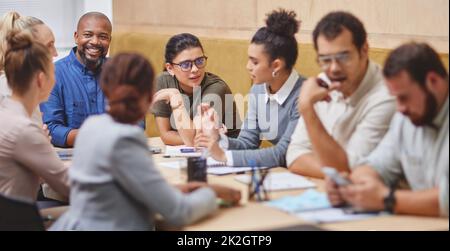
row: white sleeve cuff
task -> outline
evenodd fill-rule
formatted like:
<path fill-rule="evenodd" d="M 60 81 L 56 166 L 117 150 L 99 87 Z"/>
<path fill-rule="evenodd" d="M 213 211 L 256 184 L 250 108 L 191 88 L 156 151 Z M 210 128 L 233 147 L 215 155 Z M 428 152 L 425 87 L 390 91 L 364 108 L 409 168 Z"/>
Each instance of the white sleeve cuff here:
<path fill-rule="evenodd" d="M 221 150 L 228 150 L 229 146 L 229 141 L 227 136 L 222 134 L 219 134 L 219 143 L 218 141 L 219 146 L 223 149 Z"/>
<path fill-rule="evenodd" d="M 232 151 L 225 151 L 226 159 L 227 157 L 227 163 L 226 161 L 227 166 L 233 166 L 234 163 L 233 158 Z"/>

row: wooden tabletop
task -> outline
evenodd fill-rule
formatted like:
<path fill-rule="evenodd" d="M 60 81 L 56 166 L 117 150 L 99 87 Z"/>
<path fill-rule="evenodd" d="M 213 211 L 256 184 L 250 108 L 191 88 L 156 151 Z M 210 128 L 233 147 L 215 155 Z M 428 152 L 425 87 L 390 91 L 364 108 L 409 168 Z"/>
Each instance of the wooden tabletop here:
<path fill-rule="evenodd" d="M 242 196 L 239 206 L 230 208 L 221 208 L 211 215 L 194 224 L 184 227 L 183 230 L 220 231 L 247 230 L 267 230 L 291 227 L 303 224 L 313 224 L 298 217 L 267 206 L 260 202 L 252 201 L 248 201 L 248 187 L 234 179 L 235 175 L 226 175 L 222 176 L 208 175 L 208 183 L 226 185 L 241 190 Z M 386 215 L 367 219 L 335 223 L 319 224 L 315 225 L 326 230 L 378 231 L 383 230 L 391 231 L 404 230 L 442 230 L 449 231 L 449 222 L 447 218 L 442 218 L 390 215 Z M 186 175 L 179 170 L 161 167 L 159 164 L 164 162 L 171 161 L 180 160 L 180 158 L 166 158 L 161 154 L 155 154 L 153 158 L 158 168 L 166 179 L 173 184 L 186 183 Z M 270 199 L 276 199 L 288 195 L 298 195 L 305 191 L 301 189 L 287 191 L 273 192 L 269 194 Z M 44 214 L 52 214 L 55 218 L 68 208 L 57 208 L 40 211 Z M 149 145 L 162 148 L 164 153 L 165 147 L 160 138 L 148 138 Z M 324 192 L 324 184 L 323 180 L 307 178 L 317 185 L 317 190 Z M 288 170 L 279 167 L 270 170 L 272 172 L 288 172 Z"/>
<path fill-rule="evenodd" d="M 248 201 L 248 190 L 247 186 L 233 179 L 235 175 L 216 176 L 214 175 L 208 175 L 208 182 L 225 185 L 241 190 L 242 194 L 242 199 L 239 207 L 229 208 L 222 208 L 212 215 L 192 225 L 185 227 L 184 230 L 267 230 L 292 226 L 303 224 L 313 224 L 309 222 L 306 222 L 300 218 L 270 207 L 266 206 L 259 202 Z M 447 218 L 422 217 L 413 216 L 385 215 L 377 217 L 361 220 L 342 222 L 337 223 L 317 224 L 317 226 L 326 230 L 361 231 L 379 231 L 384 230 L 391 231 L 404 230 L 408 231 L 413 230 L 449 230 L 449 222 Z M 185 182 L 183 174 L 175 170 L 160 167 L 159 168 L 168 181 L 172 183 L 178 183 Z M 298 195 L 306 190 L 291 190 L 289 191 L 271 192 L 268 196 L 272 199 L 276 199 L 288 195 Z M 165 147 L 160 138 L 149 138 L 148 143 L 153 146 L 161 147 L 163 152 Z M 153 155 L 156 164 L 168 161 L 173 161 L 180 158 L 165 158 L 160 155 Z M 317 184 L 317 190 L 324 192 L 324 180 L 307 178 Z M 274 168 L 270 172 L 287 172 L 286 168 Z"/>

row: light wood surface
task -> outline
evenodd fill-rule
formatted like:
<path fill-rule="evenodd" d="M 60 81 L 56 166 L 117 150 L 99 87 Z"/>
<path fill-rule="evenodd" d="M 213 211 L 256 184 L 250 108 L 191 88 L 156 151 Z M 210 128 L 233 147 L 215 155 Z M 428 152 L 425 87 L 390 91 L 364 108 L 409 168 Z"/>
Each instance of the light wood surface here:
<path fill-rule="evenodd" d="M 299 224 L 310 224 L 297 217 L 264 205 L 260 203 L 247 200 L 247 186 L 234 180 L 234 175 L 216 176 L 212 175 L 208 175 L 208 182 L 226 185 L 241 190 L 242 194 L 242 198 L 240 207 L 221 209 L 214 214 L 192 225 L 185 227 L 184 230 L 201 230 L 209 231 L 213 230 L 217 231 L 226 230 L 267 230 L 298 225 Z M 357 231 L 397 231 L 402 230 L 406 231 L 417 230 L 449 230 L 449 223 L 448 219 L 427 217 L 403 216 L 394 215 L 396 216 L 382 216 L 370 219 L 336 223 L 320 224 L 318 226 L 326 230 Z M 164 176 L 172 183 L 176 183 L 185 182 L 184 177 L 179 171 L 166 168 L 159 168 Z M 305 190 L 289 190 L 291 191 L 271 192 L 270 199 L 280 198 L 287 195 L 300 195 Z M 157 146 L 162 148 L 163 152 L 165 147 L 160 138 L 149 138 L 148 143 L 153 146 Z M 154 159 L 156 163 L 176 160 L 179 158 L 163 158 L 162 155 L 155 155 Z M 324 181 L 316 179 L 309 179 L 317 184 L 317 190 L 324 192 Z M 287 170 L 283 168 L 274 168 L 270 172 L 286 172 Z"/>
<path fill-rule="evenodd" d="M 234 180 L 234 175 L 228 175 L 220 176 L 208 175 L 208 183 L 226 185 L 241 190 L 242 194 L 242 199 L 239 206 L 230 208 L 221 208 L 211 215 L 194 224 L 185 227 L 181 230 L 198 231 L 270 230 L 274 229 L 295 226 L 302 224 L 312 224 L 304 221 L 300 218 L 264 205 L 263 203 L 247 200 L 248 195 L 247 186 Z M 401 230 L 405 231 L 430 230 L 449 230 L 449 219 L 441 218 L 406 216 L 396 216 L 383 216 L 362 220 L 336 223 L 318 224 L 317 226 L 326 230 L 351 231 L 397 231 Z M 179 170 L 161 167 L 157 164 L 169 161 L 181 160 L 178 158 L 164 158 L 162 154 L 153 155 L 154 161 L 164 177 L 172 184 L 177 184 L 186 182 L 186 175 Z M 270 199 L 280 198 L 287 195 L 300 195 L 305 190 L 288 190 L 290 191 L 271 192 L 269 195 Z M 50 215 L 54 218 L 59 217 L 68 207 L 60 207 L 49 209 L 41 210 L 42 216 Z M 161 147 L 164 153 L 165 146 L 159 138 L 149 138 L 148 143 L 153 146 Z M 309 179 L 317 184 L 318 191 L 324 191 L 324 184 L 322 180 L 314 179 Z M 283 168 L 273 168 L 270 172 L 286 172 L 287 170 Z"/>

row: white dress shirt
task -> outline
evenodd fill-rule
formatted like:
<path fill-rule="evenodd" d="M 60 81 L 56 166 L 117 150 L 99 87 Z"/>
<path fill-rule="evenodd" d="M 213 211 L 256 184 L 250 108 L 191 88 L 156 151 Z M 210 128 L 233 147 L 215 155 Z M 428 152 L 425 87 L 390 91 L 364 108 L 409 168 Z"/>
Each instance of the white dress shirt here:
<path fill-rule="evenodd" d="M 330 92 L 331 102 L 322 101 L 315 104 L 314 108 L 319 118 L 326 130 L 333 138 L 338 143 L 345 149 L 349 162 L 349 167 L 354 167 L 362 158 L 367 156 L 376 146 L 381 140 L 387 131 L 392 117 L 395 112 L 395 100 L 389 93 L 384 83 L 382 74 L 381 67 L 370 60 L 365 76 L 356 91 L 349 98 L 344 98 L 342 93 L 336 91 Z M 312 144 L 306 129 L 303 117 L 300 117 L 299 121 L 291 139 L 286 158 L 288 166 L 292 164 L 296 159 L 305 154 L 312 152 Z"/>

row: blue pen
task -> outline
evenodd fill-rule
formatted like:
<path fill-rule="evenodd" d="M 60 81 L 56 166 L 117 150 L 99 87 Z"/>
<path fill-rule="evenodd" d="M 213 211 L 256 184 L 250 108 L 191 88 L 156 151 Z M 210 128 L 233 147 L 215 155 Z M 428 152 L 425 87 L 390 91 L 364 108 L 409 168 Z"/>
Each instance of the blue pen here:
<path fill-rule="evenodd" d="M 181 148 L 180 151 L 182 153 L 193 153 L 197 151 L 193 148 Z"/>

